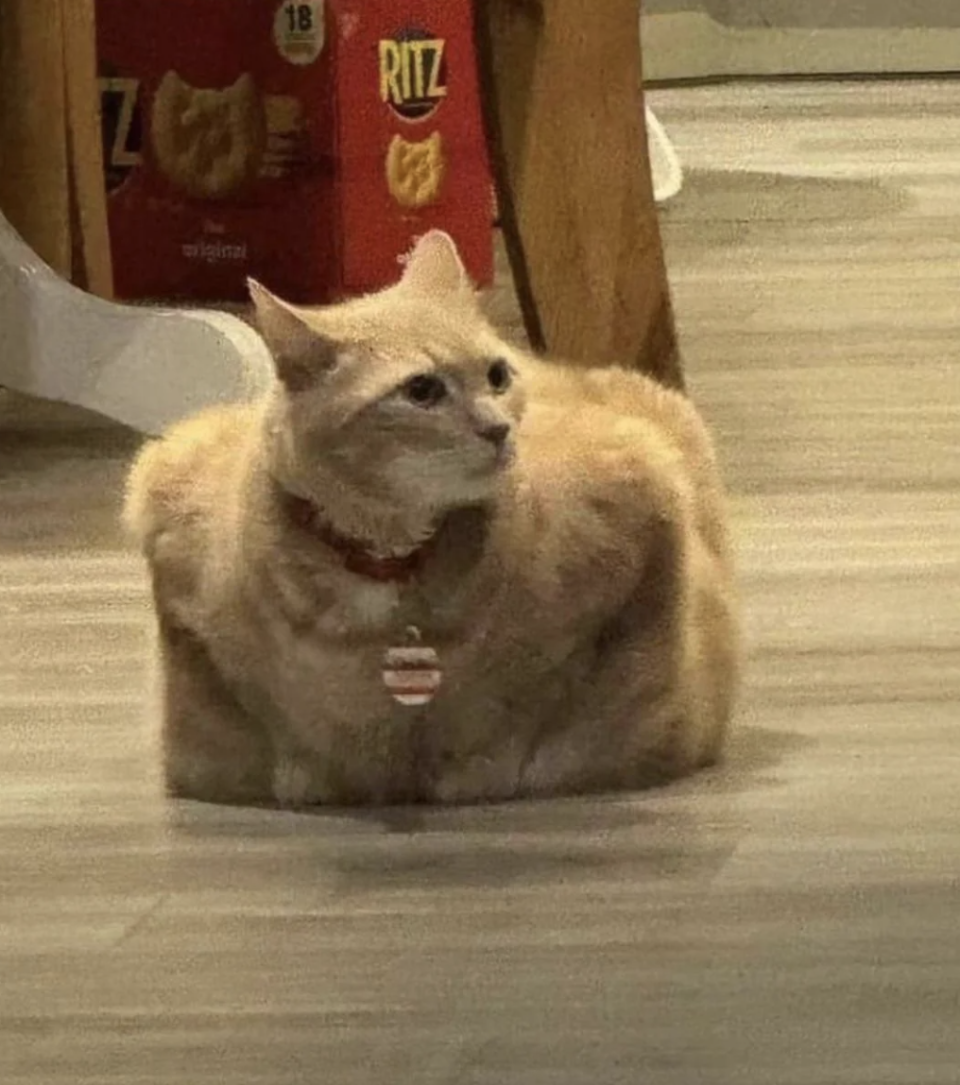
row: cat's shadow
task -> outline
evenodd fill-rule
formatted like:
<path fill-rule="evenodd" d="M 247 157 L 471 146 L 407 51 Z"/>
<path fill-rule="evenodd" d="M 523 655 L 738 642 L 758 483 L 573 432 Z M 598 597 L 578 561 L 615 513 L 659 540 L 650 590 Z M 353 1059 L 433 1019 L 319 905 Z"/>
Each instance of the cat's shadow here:
<path fill-rule="evenodd" d="M 750 831 L 737 806 L 742 794 L 775 790 L 781 786 L 779 766 L 815 740 L 791 732 L 743 724 L 732 732 L 725 764 L 669 786 L 630 794 L 613 794 L 452 808 L 417 806 L 377 809 L 316 808 L 295 813 L 177 801 L 169 809 L 169 827 L 180 840 L 234 842 L 242 847 L 272 839 L 293 845 L 291 878 L 307 857 L 337 895 L 359 898 L 383 893 L 579 886 L 586 893 L 601 892 L 603 886 L 679 882 L 692 887 L 707 884 L 720 872 Z"/>
<path fill-rule="evenodd" d="M 737 814 L 736 798 L 745 791 L 780 787 L 777 770 L 783 760 L 814 741 L 794 733 L 755 727 L 741 727 L 732 738 L 725 765 L 669 786 L 635 794 L 587 796 L 560 800 L 537 800 L 451 809 L 412 807 L 346 813 L 347 818 L 378 831 L 337 851 L 332 861 L 342 890 L 348 894 L 383 889 L 498 887 L 597 882 L 709 881 L 723 868 L 747 831 Z M 312 816 L 331 816 L 318 810 Z"/>

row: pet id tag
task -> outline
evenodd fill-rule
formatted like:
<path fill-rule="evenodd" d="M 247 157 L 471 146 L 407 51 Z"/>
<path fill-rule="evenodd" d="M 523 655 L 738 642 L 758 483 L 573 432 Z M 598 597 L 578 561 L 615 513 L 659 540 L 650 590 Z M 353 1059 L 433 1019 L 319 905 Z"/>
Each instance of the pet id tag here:
<path fill-rule="evenodd" d="M 408 630 L 408 643 L 404 646 L 389 648 L 386 653 L 382 672 L 384 683 L 394 700 L 405 706 L 412 707 L 424 706 L 433 700 L 442 683 L 442 671 L 438 654 L 433 648 L 423 646 L 420 630 L 411 626 Z"/>

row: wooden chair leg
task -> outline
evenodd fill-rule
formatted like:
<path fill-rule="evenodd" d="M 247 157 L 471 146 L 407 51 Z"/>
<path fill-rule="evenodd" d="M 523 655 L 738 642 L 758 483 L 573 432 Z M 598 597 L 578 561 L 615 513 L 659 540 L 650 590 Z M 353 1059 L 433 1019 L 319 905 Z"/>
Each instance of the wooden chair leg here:
<path fill-rule="evenodd" d="M 573 363 L 631 365 L 674 387 L 683 385 L 648 158 L 641 78 L 638 0 L 475 0 L 475 22 L 484 114 L 504 233 L 527 331 L 533 345 Z"/>
<path fill-rule="evenodd" d="M 104 298 L 113 298 L 113 274 L 104 175 L 97 66 L 95 10 L 94 0 L 62 0 L 64 27 L 64 62 L 68 140 L 71 163 L 70 177 L 71 181 L 73 245 L 73 281 L 85 290 Z"/>
<path fill-rule="evenodd" d="M 70 277 L 72 263 L 65 79 L 63 59 L 63 24 L 61 3 L 44 4 L 40 17 L 32 0 L 8 0 L 0 5 L 0 163 L 0 209 L 47 264 L 65 277 Z"/>
<path fill-rule="evenodd" d="M 103 297 L 112 296 L 112 277 L 102 159 L 97 78 L 94 0 L 48 0 L 39 12 L 35 0 L 4 0 L 0 5 L 0 198 L 0 210 L 49 266 L 76 284 Z"/>

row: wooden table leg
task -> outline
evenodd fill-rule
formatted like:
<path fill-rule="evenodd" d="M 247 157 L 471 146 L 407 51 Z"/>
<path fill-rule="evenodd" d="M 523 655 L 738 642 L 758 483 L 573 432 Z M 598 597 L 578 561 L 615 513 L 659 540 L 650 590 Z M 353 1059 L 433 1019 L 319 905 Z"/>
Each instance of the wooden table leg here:
<path fill-rule="evenodd" d="M 641 79 L 638 0 L 475 0 L 475 23 L 484 111 L 504 234 L 531 344 L 575 364 L 629 364 L 676 388 L 683 385 L 648 158 Z"/>
<path fill-rule="evenodd" d="M 8 0 L 0 5 L 0 194 L 0 209 L 43 260 L 64 277 L 70 277 L 72 258 L 71 245 L 69 171 L 66 114 L 66 92 L 63 59 L 63 23 L 60 2 L 43 5 L 43 14 L 38 16 L 36 4 L 25 0 Z"/>
<path fill-rule="evenodd" d="M 113 292 L 103 174 L 96 61 L 94 0 L 50 0 L 39 6 L 35 0 L 0 0 L 0 209 L 36 253 L 64 278 L 106 298 Z"/>

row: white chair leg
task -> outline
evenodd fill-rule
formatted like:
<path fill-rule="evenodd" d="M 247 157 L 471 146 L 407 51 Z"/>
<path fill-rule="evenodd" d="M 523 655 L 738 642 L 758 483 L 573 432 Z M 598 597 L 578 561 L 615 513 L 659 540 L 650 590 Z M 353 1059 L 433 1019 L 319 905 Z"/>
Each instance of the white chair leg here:
<path fill-rule="evenodd" d="M 681 191 L 683 180 L 682 166 L 674 148 L 665 130 L 648 105 L 645 110 L 649 152 L 654 189 L 654 197 L 657 203 L 663 203 L 675 197 Z"/>
<path fill-rule="evenodd" d="M 208 405 L 251 398 L 266 390 L 273 381 L 273 364 L 259 335 L 242 321 L 226 314 L 194 310 L 167 310 L 119 305 L 87 294 L 64 281 L 37 256 L 0 213 L 0 385 L 11 390 L 92 410 L 150 435 Z"/>

